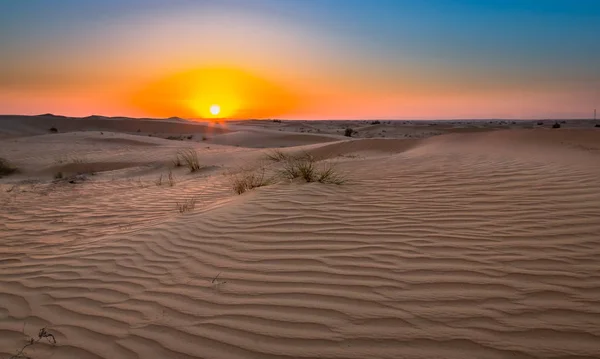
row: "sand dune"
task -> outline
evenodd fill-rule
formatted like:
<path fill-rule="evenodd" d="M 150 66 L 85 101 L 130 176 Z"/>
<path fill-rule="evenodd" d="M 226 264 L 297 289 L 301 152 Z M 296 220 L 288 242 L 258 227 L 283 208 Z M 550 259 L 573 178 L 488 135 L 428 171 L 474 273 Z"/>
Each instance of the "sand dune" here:
<path fill-rule="evenodd" d="M 571 358 L 596 358 L 600 356 L 600 162 L 600 131 L 538 129 L 449 134 L 416 140 L 368 139 L 321 143 L 311 142 L 284 151 L 305 151 L 332 160 L 349 181 L 341 186 L 283 181 L 236 196 L 231 190 L 227 172 L 244 166 L 265 165 L 275 171 L 280 164 L 264 162 L 265 150 L 113 133 L 81 132 L 20 138 L 0 143 L 0 157 L 12 158 L 24 173 L 0 179 L 0 357 L 9 356 L 43 325 L 56 336 L 58 345 L 36 344 L 33 358 Z M 50 174 L 57 169 L 56 159 L 76 155 L 106 167 L 78 184 L 52 180 Z M 178 181 L 173 187 L 154 183 L 160 174 L 166 175 L 175 151 L 193 146 L 208 167 L 192 175 L 182 168 L 171 169 Z M 255 135 L 269 145 L 282 141 L 280 135 L 267 130 Z M 180 214 L 175 203 L 196 197 L 196 209 Z"/>

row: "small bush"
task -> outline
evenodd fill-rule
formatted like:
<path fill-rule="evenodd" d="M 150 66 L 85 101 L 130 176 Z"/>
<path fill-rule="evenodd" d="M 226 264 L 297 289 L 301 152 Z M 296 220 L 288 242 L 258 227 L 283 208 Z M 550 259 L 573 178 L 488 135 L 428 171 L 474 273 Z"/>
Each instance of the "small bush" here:
<path fill-rule="evenodd" d="M 282 123 L 282 120 L 276 119 L 274 119 L 273 122 L 276 123 Z"/>
<path fill-rule="evenodd" d="M 58 133 L 58 129 L 55 127 L 51 127 L 49 130 L 49 132 L 54 133 Z"/>
<path fill-rule="evenodd" d="M 289 156 L 280 150 L 274 149 L 276 150 L 269 151 L 266 155 L 267 160 L 269 160 L 275 162 L 281 162 L 287 160 Z"/>
<path fill-rule="evenodd" d="M 181 150 L 177 152 L 177 162 L 187 167 L 191 172 L 195 172 L 201 169 L 202 167 L 199 162 L 198 156 L 197 152 L 193 149 L 187 149 L 185 150 Z"/>
<path fill-rule="evenodd" d="M 9 161 L 3 158 L 0 158 L 0 177 L 2 176 L 9 175 L 14 173 L 18 170 L 16 166 L 12 165 Z"/>
<path fill-rule="evenodd" d="M 349 128 L 346 128 L 344 134 L 344 136 L 348 137 L 352 137 L 353 131 L 354 133 L 353 129 Z"/>
<path fill-rule="evenodd" d="M 317 174 L 317 182 L 324 183 L 328 183 L 333 184 L 340 185 L 346 182 L 346 181 L 342 176 L 337 173 L 334 167 L 335 166 L 330 165 L 318 173 Z"/>
<path fill-rule="evenodd" d="M 544 124 L 543 121 L 540 121 L 536 123 L 538 124 L 536 125 L 540 126 Z"/>
<path fill-rule="evenodd" d="M 57 172 L 54 175 L 54 179 L 60 179 L 64 178 L 64 176 L 63 172 L 59 172 L 61 171 Z"/>
<path fill-rule="evenodd" d="M 240 194 L 252 189 L 269 185 L 274 183 L 274 180 L 271 178 L 267 178 L 264 167 L 260 170 L 253 172 L 249 171 L 245 171 L 239 174 L 234 175 L 232 179 L 232 187 L 235 193 Z"/>
<path fill-rule="evenodd" d="M 180 213 L 184 213 L 192 211 L 195 207 L 196 202 L 196 198 L 192 198 L 188 199 L 183 202 L 176 202 L 176 206 L 178 210 Z"/>
<path fill-rule="evenodd" d="M 561 125 L 557 122 L 551 127 L 554 129 L 561 128 Z"/>
<path fill-rule="evenodd" d="M 378 120 L 374 120 L 376 121 L 372 121 L 371 124 L 374 125 L 380 124 L 382 123 Z"/>
<path fill-rule="evenodd" d="M 595 126 L 596 128 L 600 128 L 600 124 L 596 124 Z"/>
<path fill-rule="evenodd" d="M 283 176 L 288 179 L 293 179 L 300 178 L 307 182 L 315 182 L 337 184 L 341 184 L 345 182 L 342 176 L 340 176 L 331 164 L 324 168 L 319 168 L 317 161 L 314 157 L 308 154 L 304 154 L 303 156 L 291 157 L 286 160 L 282 172 Z"/>
<path fill-rule="evenodd" d="M 202 141 L 206 141 L 209 139 L 205 136 L 203 136 L 202 139 Z"/>

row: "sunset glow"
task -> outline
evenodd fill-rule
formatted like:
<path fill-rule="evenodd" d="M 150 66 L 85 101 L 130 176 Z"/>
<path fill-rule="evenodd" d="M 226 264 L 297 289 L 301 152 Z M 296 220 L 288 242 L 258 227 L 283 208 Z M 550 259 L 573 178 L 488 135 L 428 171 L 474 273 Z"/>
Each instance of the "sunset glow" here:
<path fill-rule="evenodd" d="M 488 118 L 589 117 L 600 96 L 600 70 L 598 66 L 597 27 L 600 5 L 596 2 L 513 0 L 489 2 L 435 0 L 425 2 L 377 1 L 304 1 L 293 0 L 213 1 L 123 1 L 83 2 L 67 0 L 48 5 L 42 0 L 0 3 L 0 42 L 4 51 L 0 61 L 0 113 L 33 114 L 49 112 L 83 117 L 92 114 L 206 119 L 287 118 L 293 119 L 390 118 L 428 119 L 457 118 Z"/>

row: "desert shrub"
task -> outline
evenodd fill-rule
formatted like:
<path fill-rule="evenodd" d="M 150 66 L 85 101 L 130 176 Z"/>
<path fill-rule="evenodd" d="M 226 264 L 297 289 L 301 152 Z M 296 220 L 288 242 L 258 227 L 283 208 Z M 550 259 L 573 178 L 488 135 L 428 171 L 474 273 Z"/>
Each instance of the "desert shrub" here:
<path fill-rule="evenodd" d="M 7 160 L 3 158 L 0 158 L 0 177 L 3 176 L 12 174 L 18 171 L 17 167 L 12 164 Z"/>
<path fill-rule="evenodd" d="M 176 167 L 177 164 L 186 166 L 191 172 L 195 172 L 201 169 L 202 167 L 199 162 L 197 151 L 193 149 L 186 149 L 184 150 L 179 150 L 177 153 L 177 158 Z"/>
<path fill-rule="evenodd" d="M 276 123 L 282 123 L 282 120 L 278 119 L 274 119 L 273 122 Z"/>
<path fill-rule="evenodd" d="M 317 182 L 324 183 L 341 184 L 345 182 L 342 176 L 338 174 L 333 165 L 329 164 L 324 167 L 317 165 L 318 160 L 309 154 L 302 154 L 304 155 L 290 157 L 285 161 L 282 171 L 283 178 L 292 179 L 300 178 L 307 182 Z"/>
<path fill-rule="evenodd" d="M 28 339 L 21 349 L 17 351 L 15 355 L 9 357 L 9 359 L 30 358 L 30 356 L 25 354 L 26 349 L 39 343 L 43 338 L 47 341 L 52 345 L 56 345 L 57 343 L 56 339 L 55 339 L 54 335 L 48 332 L 45 327 L 39 330 L 38 333 L 37 338 L 31 337 Z"/>
<path fill-rule="evenodd" d="M 181 202 L 176 202 L 176 206 L 178 210 L 180 213 L 184 213 L 192 211 L 195 207 L 196 202 L 196 198 L 191 198 Z"/>
<path fill-rule="evenodd" d="M 240 173 L 233 175 L 231 184 L 233 189 L 235 193 L 240 194 L 252 189 L 269 185 L 275 182 L 272 178 L 268 178 L 263 167 L 259 170 L 255 171 L 244 171 Z"/>
<path fill-rule="evenodd" d="M 203 136 L 202 139 L 202 141 L 206 141 L 209 139 L 205 136 Z"/>
<path fill-rule="evenodd" d="M 378 120 L 373 121 L 371 123 L 372 125 L 376 125 L 382 123 Z"/>
<path fill-rule="evenodd" d="M 49 130 L 49 132 L 54 133 L 58 133 L 58 129 L 55 127 L 51 127 Z"/>
<path fill-rule="evenodd" d="M 346 182 L 345 178 L 338 173 L 333 165 L 328 165 L 327 167 L 319 171 L 316 178 L 317 182 L 323 183 L 327 183 L 340 185 Z"/>
<path fill-rule="evenodd" d="M 349 128 L 346 128 L 344 134 L 344 136 L 348 137 L 352 137 L 353 131 L 354 133 L 353 129 Z"/>
<path fill-rule="evenodd" d="M 600 127 L 600 124 L 596 124 L 595 127 L 598 128 Z"/>
<path fill-rule="evenodd" d="M 537 124 L 539 126 L 543 125 L 544 124 L 543 121 L 538 121 Z"/>
<path fill-rule="evenodd" d="M 557 122 L 551 127 L 554 129 L 561 128 L 561 125 Z"/>
<path fill-rule="evenodd" d="M 266 155 L 266 159 L 275 162 L 281 162 L 286 160 L 289 156 L 280 150 L 276 149 L 275 150 L 268 151 Z"/>
<path fill-rule="evenodd" d="M 63 172 L 59 171 L 60 172 L 56 172 L 54 175 L 54 179 L 60 179 L 64 178 L 64 176 Z"/>

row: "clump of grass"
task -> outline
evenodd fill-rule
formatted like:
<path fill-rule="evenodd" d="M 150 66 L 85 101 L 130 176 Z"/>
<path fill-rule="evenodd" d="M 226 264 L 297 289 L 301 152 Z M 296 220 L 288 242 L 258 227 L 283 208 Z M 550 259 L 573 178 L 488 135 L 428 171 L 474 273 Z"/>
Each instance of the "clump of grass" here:
<path fill-rule="evenodd" d="M 266 155 L 266 159 L 275 162 L 281 162 L 287 160 L 289 156 L 280 150 L 277 149 L 269 151 Z"/>
<path fill-rule="evenodd" d="M 329 166 L 317 172 L 316 177 L 317 182 L 324 183 L 328 183 L 333 184 L 340 185 L 346 182 L 345 178 L 336 171 L 333 165 L 329 165 Z"/>
<path fill-rule="evenodd" d="M 3 158 L 0 158 L 0 177 L 3 176 L 12 174 L 16 172 L 17 172 L 18 168 L 12 164 L 7 160 Z"/>
<path fill-rule="evenodd" d="M 191 198 L 181 202 L 176 202 L 176 206 L 178 210 L 180 213 L 184 213 L 192 211 L 195 207 L 196 202 L 196 198 Z"/>
<path fill-rule="evenodd" d="M 341 184 L 345 182 L 345 179 L 336 171 L 334 166 L 330 164 L 325 167 L 318 166 L 316 158 L 309 154 L 302 154 L 304 155 L 290 157 L 285 161 L 282 171 L 283 178 L 292 179 L 300 178 L 307 182 L 315 182 L 337 184 Z"/>
<path fill-rule="evenodd" d="M 183 165 L 187 167 L 191 172 L 195 172 L 201 169 L 202 167 L 199 162 L 198 156 L 197 152 L 193 149 L 187 149 L 183 150 L 179 150 L 177 153 L 176 167 Z"/>
<path fill-rule="evenodd" d="M 240 173 L 233 176 L 231 184 L 233 189 L 235 193 L 240 194 L 244 193 L 249 190 L 260 187 L 266 186 L 275 183 L 274 179 L 266 176 L 265 169 L 261 168 L 260 170 L 256 171 L 244 171 Z"/>

